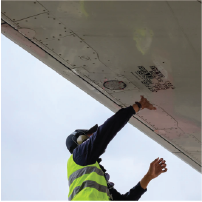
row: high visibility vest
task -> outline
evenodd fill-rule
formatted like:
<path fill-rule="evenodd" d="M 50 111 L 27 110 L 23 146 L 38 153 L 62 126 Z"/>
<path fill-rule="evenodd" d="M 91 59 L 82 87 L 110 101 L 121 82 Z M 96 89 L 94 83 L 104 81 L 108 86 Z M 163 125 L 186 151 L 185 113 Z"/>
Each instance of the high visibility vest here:
<path fill-rule="evenodd" d="M 81 166 L 75 163 L 73 159 L 73 154 L 72 154 L 69 159 L 67 163 L 67 173 L 69 185 L 69 189 L 68 200 L 79 201 L 109 201 L 111 196 L 109 192 L 109 190 L 107 186 L 107 182 L 104 176 L 104 172 L 101 169 L 97 161 L 93 164 L 85 166 Z"/>

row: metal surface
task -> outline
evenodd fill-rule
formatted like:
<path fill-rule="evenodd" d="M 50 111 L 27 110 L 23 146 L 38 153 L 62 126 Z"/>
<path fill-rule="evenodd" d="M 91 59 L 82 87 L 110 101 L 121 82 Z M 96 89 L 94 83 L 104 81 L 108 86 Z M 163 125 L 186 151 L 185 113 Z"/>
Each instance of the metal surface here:
<path fill-rule="evenodd" d="M 10 2 L 2 1 L 2 18 L 7 24 L 2 24 L 2 33 L 90 95 L 110 109 L 115 112 L 121 108 L 131 105 L 140 100 L 140 95 L 144 95 L 158 109 L 154 111 L 142 110 L 130 119 L 130 123 L 201 173 L 201 37 L 201 18 L 200 1 L 181 1 L 134 2 L 130 1 L 126 2 L 104 1 L 100 2 L 88 1 L 64 1 Z M 112 80 L 123 82 L 126 88 L 105 88 L 103 84 Z"/>

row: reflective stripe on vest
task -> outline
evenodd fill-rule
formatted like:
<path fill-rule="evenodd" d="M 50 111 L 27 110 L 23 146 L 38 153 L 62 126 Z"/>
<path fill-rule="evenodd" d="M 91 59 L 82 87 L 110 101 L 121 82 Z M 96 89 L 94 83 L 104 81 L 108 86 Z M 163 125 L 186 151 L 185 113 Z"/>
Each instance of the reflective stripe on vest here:
<path fill-rule="evenodd" d="M 88 166 L 90 167 L 85 167 L 76 171 L 69 176 L 69 187 L 75 179 L 79 177 L 80 177 L 85 174 L 89 174 L 93 172 L 95 172 L 99 175 L 104 176 L 104 173 L 102 172 L 103 171 L 94 166 Z"/>
<path fill-rule="evenodd" d="M 73 154 L 72 154 L 69 159 L 67 165 L 67 173 L 69 184 L 69 190 L 68 199 L 71 200 L 80 200 L 80 201 L 84 200 L 93 201 L 93 200 L 98 201 L 107 200 L 109 201 L 112 197 L 107 186 L 107 182 L 104 176 L 104 172 L 101 169 L 98 163 L 93 164 L 85 166 L 81 166 L 75 163 L 73 159 Z"/>
<path fill-rule="evenodd" d="M 91 181 L 87 180 L 89 181 L 84 181 L 81 186 L 79 186 L 74 189 L 72 194 L 68 197 L 68 200 L 72 200 L 76 194 L 80 192 L 82 190 L 87 187 L 94 188 L 101 192 L 107 193 L 107 194 L 110 198 L 111 196 L 107 187 L 99 184 L 94 181 Z"/>

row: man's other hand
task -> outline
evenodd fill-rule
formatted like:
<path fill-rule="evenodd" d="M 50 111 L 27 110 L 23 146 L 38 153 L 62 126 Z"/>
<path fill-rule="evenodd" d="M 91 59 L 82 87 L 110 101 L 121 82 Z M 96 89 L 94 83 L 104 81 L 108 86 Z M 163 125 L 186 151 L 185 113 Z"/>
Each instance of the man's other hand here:
<path fill-rule="evenodd" d="M 151 179 L 153 179 L 160 175 L 162 173 L 167 172 L 166 164 L 165 163 L 165 159 L 164 161 L 162 157 L 161 159 L 158 158 L 154 160 L 150 165 L 149 171 L 148 171 L 147 175 L 151 177 Z"/>
<path fill-rule="evenodd" d="M 140 182 L 141 187 L 144 189 L 146 189 L 150 181 L 158 176 L 162 173 L 167 171 L 166 165 L 165 163 L 165 159 L 164 161 L 162 157 L 161 159 L 158 158 L 154 160 L 150 165 L 149 171 L 147 173 L 142 179 Z"/>

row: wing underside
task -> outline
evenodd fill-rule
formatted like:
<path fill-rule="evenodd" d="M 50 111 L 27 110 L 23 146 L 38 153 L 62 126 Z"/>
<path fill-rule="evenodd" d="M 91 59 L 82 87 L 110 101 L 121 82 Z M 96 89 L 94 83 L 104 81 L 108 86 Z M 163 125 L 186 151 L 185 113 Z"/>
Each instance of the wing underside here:
<path fill-rule="evenodd" d="M 141 2 L 131 1 L 127 2 L 113 1 L 60 1 L 2 1 L 2 10 L 1 29 L 3 34 L 68 80 L 74 84 L 114 112 L 122 108 L 133 104 L 140 99 L 140 95 L 144 95 L 158 110 L 153 111 L 145 110 L 139 112 L 130 119 L 131 124 L 201 173 L 201 13 L 199 1 L 171 1 Z"/>

